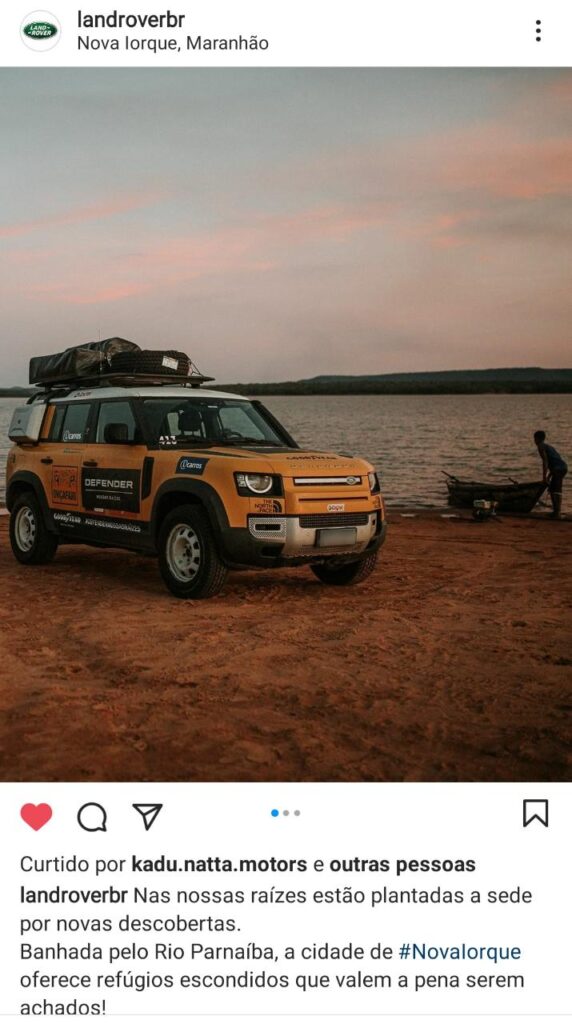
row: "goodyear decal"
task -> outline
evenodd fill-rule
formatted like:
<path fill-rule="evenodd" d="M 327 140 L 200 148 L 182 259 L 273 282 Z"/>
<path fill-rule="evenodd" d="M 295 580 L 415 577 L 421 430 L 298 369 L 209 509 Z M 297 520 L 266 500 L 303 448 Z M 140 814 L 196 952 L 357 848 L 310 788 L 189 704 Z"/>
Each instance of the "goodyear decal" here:
<path fill-rule="evenodd" d="M 207 458 L 187 457 L 181 457 L 177 465 L 176 472 L 181 473 L 195 475 L 202 475 L 209 460 Z"/>
<path fill-rule="evenodd" d="M 140 534 L 147 530 L 147 524 L 142 525 L 125 520 L 118 520 L 110 518 L 98 518 L 67 512 L 54 512 L 53 517 L 54 523 L 60 527 L 70 529 L 81 528 L 82 535 L 91 530 L 97 531 L 101 530 L 109 532 L 114 531 L 119 533 Z"/>

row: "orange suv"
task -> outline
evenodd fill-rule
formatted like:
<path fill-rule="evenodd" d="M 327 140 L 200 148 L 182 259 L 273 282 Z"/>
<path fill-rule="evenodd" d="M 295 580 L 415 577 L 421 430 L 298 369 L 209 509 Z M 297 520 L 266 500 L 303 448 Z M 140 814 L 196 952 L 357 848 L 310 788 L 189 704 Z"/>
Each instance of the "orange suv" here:
<path fill-rule="evenodd" d="M 375 468 L 363 459 L 327 452 L 301 449 L 274 416 L 258 401 L 197 386 L 195 378 L 145 378 L 106 374 L 79 384 L 49 385 L 14 413 L 9 433 L 13 443 L 7 461 L 7 495 L 12 551 L 19 562 L 28 565 L 50 562 L 60 544 L 78 543 L 156 553 L 165 585 L 178 598 L 206 598 L 221 591 L 228 568 L 306 565 L 325 584 L 346 585 L 361 582 L 372 572 L 386 531 L 384 507 Z"/>

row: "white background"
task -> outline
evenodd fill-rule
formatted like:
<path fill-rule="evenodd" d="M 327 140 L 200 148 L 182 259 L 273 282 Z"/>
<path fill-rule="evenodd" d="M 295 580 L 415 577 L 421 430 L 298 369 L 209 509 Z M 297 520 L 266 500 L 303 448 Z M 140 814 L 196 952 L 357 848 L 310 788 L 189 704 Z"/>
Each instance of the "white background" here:
<path fill-rule="evenodd" d="M 59 20 L 63 29 L 57 46 L 45 53 L 34 53 L 20 39 L 20 22 L 35 9 L 33 3 L 11 0 L 0 8 L 0 64 L 22 66 L 159 65 L 284 66 L 569 66 L 572 49 L 572 4 L 567 0 L 481 0 L 477 3 L 461 3 L 457 0 L 354 0 L 351 4 L 333 0 L 203 0 L 158 3 L 100 2 L 71 3 L 67 0 L 57 0 L 46 6 Z M 180 36 L 181 53 L 151 55 L 140 52 L 77 51 L 77 7 L 85 13 L 161 13 L 167 10 L 187 14 Z M 186 34 L 219 38 L 253 34 L 269 40 L 269 49 L 263 52 L 186 51 Z M 169 29 L 127 30 L 131 36 L 153 37 L 178 35 Z M 105 29 L 81 32 L 102 38 L 124 37 L 126 31 Z M 536 19 L 542 20 L 542 42 L 536 43 Z"/>
<path fill-rule="evenodd" d="M 141 994 L 107 991 L 107 1020 L 126 1014 L 164 1019 L 170 1014 L 323 1015 L 324 1019 L 375 1014 L 435 1014 L 440 1017 L 482 1014 L 541 1020 L 570 1011 L 569 961 L 571 806 L 569 788 L 562 784 L 90 784 L 3 784 L 0 802 L 6 841 L 1 852 L 2 904 L 2 1014 L 17 1014 L 21 1000 L 19 950 L 20 884 L 37 889 L 147 886 L 154 889 L 306 888 L 421 888 L 533 890 L 533 904 L 510 906 L 445 906 L 381 905 L 377 907 L 304 906 L 203 908 L 203 913 L 241 918 L 242 933 L 154 936 L 150 939 L 184 945 L 192 940 L 224 945 L 253 941 L 281 946 L 314 941 L 396 944 L 406 941 L 448 946 L 462 943 L 521 946 L 522 960 L 495 965 L 483 962 L 412 963 L 399 961 L 324 965 L 311 960 L 290 970 L 311 973 L 357 971 L 392 973 L 525 974 L 524 990 L 428 990 L 416 996 L 413 991 L 327 990 L 304 995 L 292 987 L 285 991 L 173 991 Z M 332 857 L 476 859 L 477 871 L 472 874 L 331 874 L 171 874 L 103 875 L 96 881 L 93 874 L 20 874 L 18 867 L 22 855 L 50 857 L 75 853 L 87 858 L 128 856 L 197 858 L 211 856 L 324 858 Z M 192 961 L 165 964 L 172 974 L 266 969 L 281 974 L 288 971 L 287 963 Z M 158 970 L 154 963 L 27 962 L 23 971 L 73 971 Z M 29 906 L 23 916 L 123 916 L 130 907 Z M 77 827 L 76 810 L 88 800 L 101 802 L 108 810 L 108 832 L 89 835 Z M 53 819 L 37 834 L 20 820 L 20 806 L 27 801 L 51 803 Z M 550 825 L 522 827 L 522 799 L 550 797 Z M 201 916 L 200 908 L 145 904 L 130 909 L 139 916 Z M 132 802 L 164 802 L 164 808 L 147 834 Z M 150 940 L 142 936 L 70 938 L 58 936 L 63 943 L 142 944 Z M 78 993 L 42 993 L 33 996 L 68 1000 Z M 302 812 L 272 818 L 271 808 Z M 81 999 L 96 999 L 94 992 L 83 993 Z"/>

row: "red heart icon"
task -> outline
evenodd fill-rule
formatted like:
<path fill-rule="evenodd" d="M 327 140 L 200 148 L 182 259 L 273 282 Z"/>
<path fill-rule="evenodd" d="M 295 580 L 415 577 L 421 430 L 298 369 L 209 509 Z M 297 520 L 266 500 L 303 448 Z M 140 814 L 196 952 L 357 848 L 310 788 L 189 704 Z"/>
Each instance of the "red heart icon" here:
<path fill-rule="evenodd" d="M 36 805 L 29 803 L 22 806 L 20 813 L 23 820 L 33 829 L 37 831 L 43 827 L 52 817 L 52 810 L 50 806 L 44 803 Z"/>

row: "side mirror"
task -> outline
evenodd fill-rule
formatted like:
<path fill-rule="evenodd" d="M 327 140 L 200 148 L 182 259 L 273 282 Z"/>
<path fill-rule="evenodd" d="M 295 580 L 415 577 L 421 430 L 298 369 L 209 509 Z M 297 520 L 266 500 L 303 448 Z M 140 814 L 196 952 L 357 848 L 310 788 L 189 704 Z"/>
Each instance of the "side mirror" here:
<path fill-rule="evenodd" d="M 107 423 L 104 429 L 104 442 L 110 444 L 127 444 L 131 443 L 129 439 L 129 426 L 125 423 Z"/>

